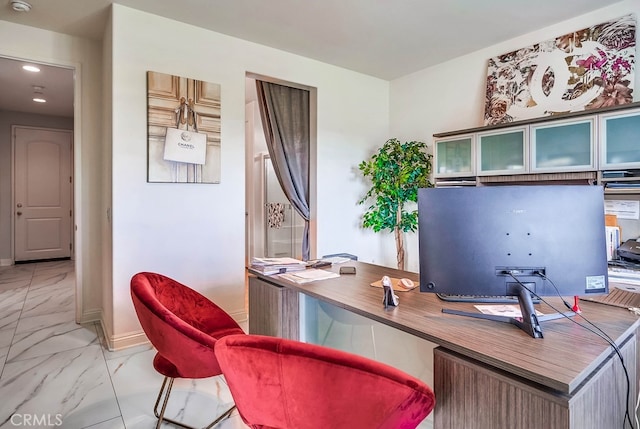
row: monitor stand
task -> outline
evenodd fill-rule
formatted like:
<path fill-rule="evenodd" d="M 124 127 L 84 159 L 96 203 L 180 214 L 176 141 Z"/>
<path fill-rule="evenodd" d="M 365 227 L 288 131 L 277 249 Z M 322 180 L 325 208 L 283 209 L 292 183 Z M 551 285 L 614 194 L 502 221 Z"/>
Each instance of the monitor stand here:
<path fill-rule="evenodd" d="M 543 338 L 541 323 L 545 321 L 574 316 L 576 312 L 556 313 L 541 316 L 537 316 L 532 301 L 530 292 L 522 284 L 514 284 L 511 290 L 517 294 L 518 300 L 522 315 L 522 318 L 516 318 L 512 317 L 468 312 L 450 309 L 442 309 L 443 313 L 460 315 L 470 317 L 503 322 L 513 324 L 527 333 L 534 338 Z"/>

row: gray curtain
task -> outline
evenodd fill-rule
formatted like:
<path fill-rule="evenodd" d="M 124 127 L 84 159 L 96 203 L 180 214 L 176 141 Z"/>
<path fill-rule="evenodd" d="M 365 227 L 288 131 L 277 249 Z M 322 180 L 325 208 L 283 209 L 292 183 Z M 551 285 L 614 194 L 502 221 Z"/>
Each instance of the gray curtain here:
<path fill-rule="evenodd" d="M 296 210 L 305 221 L 302 242 L 302 258 L 308 261 L 310 253 L 309 232 L 309 160 L 310 156 L 309 105 L 309 91 L 289 87 L 262 81 L 256 79 L 258 101 L 269 154 L 278 180 L 286 196 Z"/>

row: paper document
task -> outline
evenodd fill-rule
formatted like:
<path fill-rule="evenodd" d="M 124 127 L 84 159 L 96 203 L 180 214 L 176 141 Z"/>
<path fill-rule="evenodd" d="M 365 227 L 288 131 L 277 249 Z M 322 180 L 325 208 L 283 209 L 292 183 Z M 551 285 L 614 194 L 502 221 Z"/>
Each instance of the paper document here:
<path fill-rule="evenodd" d="M 252 265 L 286 265 L 305 264 L 305 262 L 297 259 L 287 257 L 275 258 L 262 258 L 254 257 L 251 262 Z"/>
<path fill-rule="evenodd" d="M 336 256 L 337 257 L 334 257 L 322 258 L 322 262 L 323 261 L 331 262 L 333 264 L 339 264 L 347 262 L 352 262 L 353 260 L 349 258 Z"/>
<path fill-rule="evenodd" d="M 640 219 L 640 202 L 633 200 L 605 200 L 605 213 L 617 215 L 618 219 L 632 219 L 636 220 Z"/>
<path fill-rule="evenodd" d="M 521 308 L 517 305 L 506 304 L 504 305 L 474 305 L 481 313 L 486 314 L 502 316 L 516 318 L 522 318 Z M 535 309 L 537 316 L 542 316 L 544 314 Z"/>
<path fill-rule="evenodd" d="M 305 283 L 313 281 L 326 279 L 339 277 L 339 274 L 332 272 L 324 270 L 318 269 L 306 269 L 306 270 L 289 273 L 280 274 L 279 276 L 290 281 L 297 283 Z"/>

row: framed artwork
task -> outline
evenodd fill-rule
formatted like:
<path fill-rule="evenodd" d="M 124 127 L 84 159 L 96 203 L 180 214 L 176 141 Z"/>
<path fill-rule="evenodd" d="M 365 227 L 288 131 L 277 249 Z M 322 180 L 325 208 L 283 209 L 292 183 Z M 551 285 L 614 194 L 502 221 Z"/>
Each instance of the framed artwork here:
<path fill-rule="evenodd" d="M 220 183 L 221 159 L 221 108 L 220 85 L 203 81 L 156 72 L 147 71 L 148 120 L 148 158 L 147 181 L 166 183 Z"/>
<path fill-rule="evenodd" d="M 504 123 L 563 113 L 630 103 L 632 99 L 634 78 L 636 17 L 632 14 L 596 25 L 489 59 L 486 86 L 484 125 Z"/>

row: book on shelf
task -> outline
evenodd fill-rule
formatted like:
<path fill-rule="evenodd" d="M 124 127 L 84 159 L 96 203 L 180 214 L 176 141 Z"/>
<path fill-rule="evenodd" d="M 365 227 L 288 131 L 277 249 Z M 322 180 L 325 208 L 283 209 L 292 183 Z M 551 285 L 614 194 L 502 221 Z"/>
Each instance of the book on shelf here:
<path fill-rule="evenodd" d="M 639 189 L 640 187 L 640 182 L 607 182 L 606 184 L 606 188 L 617 189 Z"/>
<path fill-rule="evenodd" d="M 619 247 L 621 243 L 620 241 L 621 233 L 620 228 L 616 226 L 605 226 L 606 232 L 607 258 L 608 261 L 611 261 L 617 257 L 616 251 Z"/>

